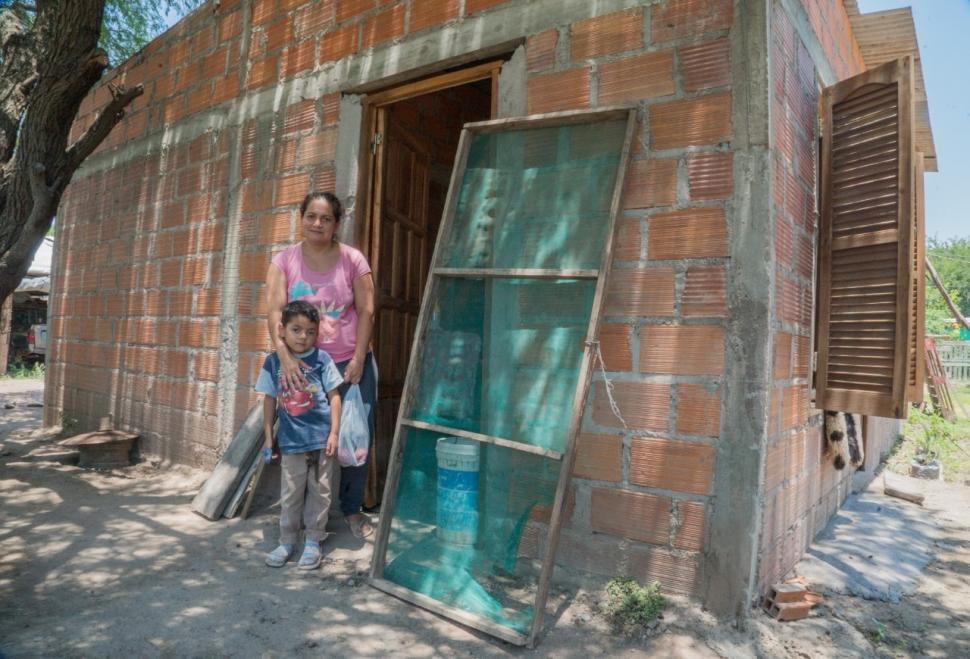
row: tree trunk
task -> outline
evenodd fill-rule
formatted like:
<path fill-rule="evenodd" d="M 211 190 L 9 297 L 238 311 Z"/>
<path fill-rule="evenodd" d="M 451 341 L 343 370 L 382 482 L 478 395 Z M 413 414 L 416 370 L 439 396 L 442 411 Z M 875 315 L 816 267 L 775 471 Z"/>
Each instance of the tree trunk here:
<path fill-rule="evenodd" d="M 78 166 L 100 143 L 124 115 L 124 108 L 142 89 L 114 90 L 112 100 L 92 127 L 73 145 L 68 148 L 70 130 L 82 101 L 107 68 L 107 56 L 97 45 L 103 18 L 105 0 L 37 0 L 35 19 L 29 33 L 18 40 L 2 34 L 4 63 L 0 73 L 0 90 L 14 87 L 4 76 L 12 74 L 5 61 L 13 61 L 27 49 L 32 49 L 34 75 L 21 112 L 14 124 L 20 127 L 15 136 L 17 147 L 10 160 L 2 164 L 0 175 L 0 300 L 14 290 L 26 273 L 35 251 L 50 227 L 62 195 Z M 0 107 L 0 113 L 13 111 L 8 107 Z M 0 120 L 0 129 L 10 124 Z"/>

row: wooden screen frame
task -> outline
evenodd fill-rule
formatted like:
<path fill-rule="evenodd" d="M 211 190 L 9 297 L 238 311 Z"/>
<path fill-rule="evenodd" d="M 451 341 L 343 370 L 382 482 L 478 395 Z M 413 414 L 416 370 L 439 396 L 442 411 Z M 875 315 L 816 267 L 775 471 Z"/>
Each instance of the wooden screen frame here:
<path fill-rule="evenodd" d="M 565 496 L 569 486 L 584 409 L 591 382 L 606 283 L 611 268 L 616 226 L 636 123 L 636 110 L 628 107 L 613 107 L 604 109 L 560 112 L 466 124 L 461 134 L 458 153 L 447 193 L 444 212 L 432 260 L 432 269 L 423 294 L 421 309 L 412 347 L 412 365 L 421 363 L 429 321 L 429 307 L 437 282 L 441 277 L 456 274 L 453 269 L 439 267 L 443 254 L 443 245 L 454 220 L 460 188 L 463 181 L 473 134 L 485 134 L 517 129 L 555 127 L 626 118 L 627 125 L 611 202 L 610 215 L 599 270 L 556 270 L 510 269 L 488 272 L 492 277 L 559 277 L 597 279 L 577 381 L 565 450 L 561 453 L 477 433 L 462 433 L 463 437 L 561 460 L 561 466 L 549 526 L 546 549 L 537 585 L 532 628 L 527 636 L 487 619 L 450 606 L 384 579 L 387 549 L 403 460 L 404 445 L 402 428 L 420 428 L 428 425 L 405 418 L 404 412 L 410 408 L 416 393 L 418 375 L 413 367 L 408 369 L 401 404 L 399 408 L 369 578 L 370 586 L 431 611 L 514 644 L 533 647 L 540 632 L 564 515 Z M 450 429 L 444 429 L 451 434 L 459 434 Z"/>
<path fill-rule="evenodd" d="M 818 361 L 816 373 L 816 404 L 825 409 L 893 418 L 905 418 L 909 363 L 908 356 L 910 332 L 909 311 L 912 307 L 912 221 L 914 185 L 913 179 L 914 157 L 913 57 L 908 56 L 889 62 L 824 89 L 822 98 L 823 140 L 821 175 L 822 189 L 820 225 L 818 333 Z M 897 141 L 898 155 L 897 177 L 898 185 L 897 220 L 896 229 L 879 232 L 886 238 L 893 232 L 897 246 L 896 313 L 892 391 L 890 395 L 852 389 L 828 388 L 829 328 L 833 248 L 846 249 L 873 243 L 855 236 L 833 239 L 832 196 L 833 99 L 840 99 L 871 83 L 896 84 L 898 123 Z"/>

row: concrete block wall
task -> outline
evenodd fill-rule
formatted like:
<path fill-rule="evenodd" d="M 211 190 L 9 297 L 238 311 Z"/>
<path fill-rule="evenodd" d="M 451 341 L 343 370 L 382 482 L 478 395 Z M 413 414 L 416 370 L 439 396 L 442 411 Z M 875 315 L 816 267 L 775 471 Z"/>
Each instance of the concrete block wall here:
<path fill-rule="evenodd" d="M 760 591 L 783 576 L 798 560 L 816 534 L 822 529 L 852 490 L 853 469 L 835 470 L 830 457 L 824 457 L 823 414 L 812 406 L 811 377 L 814 269 L 817 242 L 818 100 L 823 81 L 818 69 L 828 67 L 840 80 L 865 69 L 841 1 L 806 2 L 801 13 L 790 3 L 773 0 L 771 16 L 771 109 L 773 213 L 776 291 L 772 327 L 773 350 L 769 434 L 764 473 L 764 509 L 759 556 L 759 587 Z M 803 34 L 814 33 L 818 52 L 824 54 L 825 62 L 816 62 Z"/>

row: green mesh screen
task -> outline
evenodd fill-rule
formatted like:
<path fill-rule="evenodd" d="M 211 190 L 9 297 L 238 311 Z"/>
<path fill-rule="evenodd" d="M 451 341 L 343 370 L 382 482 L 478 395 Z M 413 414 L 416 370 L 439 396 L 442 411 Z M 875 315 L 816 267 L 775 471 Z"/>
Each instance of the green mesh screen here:
<path fill-rule="evenodd" d="M 433 308 L 425 338 L 418 389 L 407 416 L 413 419 L 504 438 L 562 452 L 566 447 L 569 421 L 596 282 L 592 280 L 479 279 L 441 277 L 433 292 Z"/>
<path fill-rule="evenodd" d="M 490 444 L 466 441 L 478 447 L 477 464 L 457 465 L 476 468 L 465 472 L 447 468 L 448 455 L 439 456 L 436 447 L 441 434 L 415 429 L 401 429 L 407 433 L 403 466 L 397 491 L 384 573 L 384 578 L 454 607 L 473 613 L 526 634 L 532 620 L 538 570 L 534 535 L 523 541 L 523 533 L 530 519 L 544 519 L 552 504 L 559 476 L 560 461 Z M 448 475 L 476 475 L 461 482 L 449 482 Z"/>
<path fill-rule="evenodd" d="M 529 278 L 528 273 L 488 273 L 491 269 L 599 270 L 610 223 L 611 204 L 627 128 L 625 119 L 489 133 L 472 131 L 465 172 L 459 172 L 455 216 L 445 218 L 436 268 L 473 269 L 473 273 L 434 273 L 419 333 L 421 346 L 411 363 L 399 439 L 403 448 L 383 569 L 384 579 L 525 635 L 532 624 L 539 571 L 540 539 L 554 501 L 562 462 L 536 453 L 536 448 L 565 453 L 597 281 L 596 277 Z M 522 449 L 450 436 L 448 430 L 468 431 L 521 444 Z M 408 426 L 411 420 L 433 424 L 447 430 L 433 432 Z"/>
<path fill-rule="evenodd" d="M 441 266 L 461 268 L 517 268 L 594 269 L 599 267 L 609 219 L 614 186 L 626 129 L 626 120 L 599 123 L 473 135 L 466 171 L 462 180 L 455 217 L 448 231 Z"/>

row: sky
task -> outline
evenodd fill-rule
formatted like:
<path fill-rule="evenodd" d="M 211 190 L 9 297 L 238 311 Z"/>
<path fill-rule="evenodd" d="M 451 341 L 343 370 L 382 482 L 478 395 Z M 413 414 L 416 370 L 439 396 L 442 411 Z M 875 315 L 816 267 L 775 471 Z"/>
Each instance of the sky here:
<path fill-rule="evenodd" d="M 865 13 L 908 6 L 912 8 L 924 75 L 939 172 L 927 172 L 925 176 L 925 203 L 926 235 L 943 239 L 958 237 L 970 238 L 970 83 L 966 67 L 970 62 L 970 0 L 859 0 L 860 12 Z"/>

